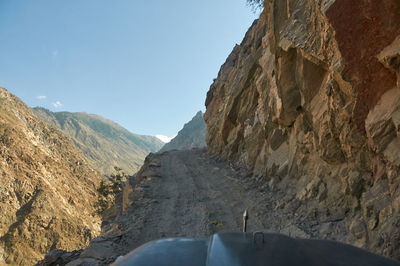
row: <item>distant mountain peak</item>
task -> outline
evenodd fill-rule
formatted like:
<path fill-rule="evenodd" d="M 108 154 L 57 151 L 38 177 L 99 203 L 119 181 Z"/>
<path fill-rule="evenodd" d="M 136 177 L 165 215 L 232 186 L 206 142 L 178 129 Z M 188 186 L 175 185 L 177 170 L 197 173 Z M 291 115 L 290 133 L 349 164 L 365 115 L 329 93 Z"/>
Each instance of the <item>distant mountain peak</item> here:
<path fill-rule="evenodd" d="M 179 131 L 176 137 L 172 139 L 169 143 L 165 144 L 160 151 L 161 152 L 174 149 L 181 150 L 186 150 L 194 148 L 201 148 L 206 147 L 205 137 L 206 131 L 206 125 L 204 120 L 202 111 L 199 111 L 189 122 L 185 124 L 183 128 Z"/>
<path fill-rule="evenodd" d="M 159 134 L 155 136 L 164 143 L 169 143 L 172 139 L 176 137 L 176 135 L 175 135 L 171 137 L 170 137 L 163 135 Z"/>

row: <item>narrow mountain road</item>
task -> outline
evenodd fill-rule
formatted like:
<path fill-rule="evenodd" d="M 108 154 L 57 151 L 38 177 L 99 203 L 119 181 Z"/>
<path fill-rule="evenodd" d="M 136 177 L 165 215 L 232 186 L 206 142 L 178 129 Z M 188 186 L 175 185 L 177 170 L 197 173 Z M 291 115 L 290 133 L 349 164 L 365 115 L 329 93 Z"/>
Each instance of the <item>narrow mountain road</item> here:
<path fill-rule="evenodd" d="M 89 246 L 84 251 L 64 252 L 54 251 L 42 265 L 52 265 L 56 262 L 61 265 L 75 266 L 80 265 L 108 265 L 121 256 L 150 241 L 168 237 L 208 237 L 217 232 L 242 231 L 242 214 L 245 209 L 249 210 L 248 231 L 274 232 L 302 238 L 335 239 L 343 230 L 343 217 L 334 213 L 327 216 L 317 213 L 314 203 L 299 202 L 289 185 L 277 190 L 271 182 L 272 178 L 250 176 L 245 169 L 234 167 L 228 163 L 209 156 L 205 150 L 191 150 L 189 151 L 170 151 L 149 156 L 137 176 L 130 179 L 118 204 L 109 210 L 103 222 L 101 235 L 91 241 Z"/>
<path fill-rule="evenodd" d="M 146 197 L 153 199 L 154 204 L 145 218 L 145 225 L 137 241 L 144 243 L 151 240 L 167 236 L 205 237 L 219 231 L 240 231 L 242 226 L 242 214 L 244 210 L 257 205 L 255 191 L 247 191 L 238 178 L 239 174 L 226 164 L 217 162 L 209 157 L 204 150 L 193 150 L 191 151 L 173 151 L 160 155 L 160 166 L 157 172 L 161 176 L 149 186 Z M 249 230 L 264 229 L 261 221 L 254 216 L 249 221 Z"/>
<path fill-rule="evenodd" d="M 274 199 L 275 195 L 269 191 L 267 186 L 255 181 L 256 178 L 248 178 L 247 170 L 237 168 L 208 155 L 205 149 L 185 151 L 170 151 L 150 156 L 135 178 L 130 180 L 132 190 L 129 195 L 130 201 L 129 207 L 121 214 L 121 205 L 116 205 L 114 209 L 114 215 L 110 215 L 103 221 L 102 236 L 92 240 L 88 248 L 81 253 L 80 258 L 68 265 L 105 265 L 113 262 L 116 258 L 149 241 L 167 237 L 208 237 L 217 232 L 238 232 L 242 230 L 242 215 L 244 210 L 249 210 L 248 231 L 281 232 L 289 234 L 296 233 L 296 226 L 294 232 L 281 227 L 281 217 L 289 217 L 277 209 L 277 203 Z"/>

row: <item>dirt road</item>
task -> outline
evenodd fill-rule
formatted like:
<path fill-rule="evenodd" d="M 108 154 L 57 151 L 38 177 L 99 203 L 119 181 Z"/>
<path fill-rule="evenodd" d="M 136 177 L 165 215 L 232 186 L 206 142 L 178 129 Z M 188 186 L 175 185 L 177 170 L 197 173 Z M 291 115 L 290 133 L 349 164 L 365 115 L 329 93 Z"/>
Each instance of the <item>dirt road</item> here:
<path fill-rule="evenodd" d="M 103 223 L 103 235 L 91 241 L 90 246 L 80 254 L 80 259 L 69 265 L 101 265 L 113 262 L 116 258 L 149 241 L 167 237 L 208 237 L 214 233 L 230 231 L 242 231 L 242 214 L 245 209 L 249 211 L 248 231 L 280 232 L 295 235 L 306 236 L 303 231 L 299 231 L 298 227 L 291 228 L 287 226 L 283 228 L 279 217 L 285 217 L 287 222 L 290 216 L 276 209 L 277 203 L 273 198 L 277 196 L 252 178 L 248 178 L 245 169 L 235 168 L 229 164 L 209 156 L 205 150 L 193 150 L 189 151 L 171 151 L 159 154 L 155 154 L 148 158 L 141 170 L 130 182 L 133 189 L 130 195 L 131 201 L 130 206 L 126 211 L 116 216 L 111 215 Z M 120 212 L 121 206 L 116 206 L 114 213 Z M 298 207 L 294 206 L 293 214 Z"/>
<path fill-rule="evenodd" d="M 318 207 L 318 202 L 298 200 L 296 196 L 298 189 L 282 182 L 280 187 L 274 186 L 273 178 L 250 176 L 245 169 L 235 167 L 228 163 L 209 156 L 205 150 L 193 150 L 189 151 L 171 151 L 149 156 L 136 177 L 131 178 L 125 188 L 125 196 L 108 213 L 103 222 L 102 235 L 92 240 L 85 250 L 72 252 L 52 251 L 42 265 L 97 265 L 108 265 L 121 256 L 149 241 L 167 237 L 207 237 L 217 232 L 240 231 L 242 227 L 242 213 L 246 208 L 250 214 L 248 231 L 259 231 L 280 233 L 295 237 L 306 238 L 335 239 L 346 242 L 345 217 L 341 212 L 329 212 Z"/>
<path fill-rule="evenodd" d="M 238 178 L 239 174 L 226 164 L 218 163 L 207 156 L 204 151 L 174 151 L 160 157 L 160 167 L 159 172 L 161 176 L 152 185 L 148 191 L 147 196 L 153 199 L 157 202 L 146 217 L 146 224 L 139 238 L 141 242 L 166 236 L 188 236 L 193 237 L 208 236 L 218 231 L 240 231 L 242 226 L 242 214 L 244 210 L 256 205 L 254 191 L 246 191 Z M 254 215 L 249 222 L 249 230 L 262 229 L 262 224 Z"/>

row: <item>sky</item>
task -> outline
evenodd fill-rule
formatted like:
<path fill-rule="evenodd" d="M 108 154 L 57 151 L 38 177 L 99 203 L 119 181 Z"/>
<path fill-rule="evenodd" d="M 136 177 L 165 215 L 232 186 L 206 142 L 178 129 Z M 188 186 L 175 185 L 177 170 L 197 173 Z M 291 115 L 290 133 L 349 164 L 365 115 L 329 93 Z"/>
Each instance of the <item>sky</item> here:
<path fill-rule="evenodd" d="M 21 99 L 30 107 L 41 106 L 54 111 L 84 112 L 97 114 L 114 121 L 136 134 L 173 136 L 200 110 L 205 111 L 204 102 L 208 89 L 223 63 L 235 45 L 240 43 L 249 27 L 257 16 L 246 4 L 246 0 L 112 0 L 0 0 L 0 85 Z"/>

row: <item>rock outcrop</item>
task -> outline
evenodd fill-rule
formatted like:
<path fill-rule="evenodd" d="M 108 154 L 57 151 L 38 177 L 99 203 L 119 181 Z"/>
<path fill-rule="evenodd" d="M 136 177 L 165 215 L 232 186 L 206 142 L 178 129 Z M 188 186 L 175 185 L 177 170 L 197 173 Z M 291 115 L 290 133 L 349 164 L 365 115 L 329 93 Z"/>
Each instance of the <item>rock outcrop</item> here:
<path fill-rule="evenodd" d="M 38 119 L 32 111 L 20 100 L 0 87 L 0 173 L 1 177 L 0 198 L 0 264 L 31 265 L 43 258 L 44 254 L 54 248 L 72 250 L 85 247 L 90 240 L 100 232 L 100 218 L 95 215 L 96 185 L 100 180 L 101 176 L 89 166 L 84 157 L 75 147 L 70 139 L 55 128 Z"/>
<path fill-rule="evenodd" d="M 255 21 L 242 42 L 233 49 L 207 94 L 205 118 L 208 130 L 206 140 L 210 152 L 251 168 L 255 176 L 269 188 L 284 193 L 277 208 L 284 209 L 294 204 L 305 212 L 305 221 L 315 223 L 307 236 L 312 237 L 336 239 L 363 247 L 378 253 L 400 259 L 400 39 L 400 2 L 396 0 L 378 1 L 336 0 L 297 0 L 291 1 L 265 0 L 265 7 L 259 19 Z"/>
<path fill-rule="evenodd" d="M 110 175 L 114 173 L 114 167 L 119 167 L 126 173 L 131 174 L 135 173 L 139 169 L 147 155 L 151 152 L 156 152 L 162 147 L 163 143 L 157 138 L 152 136 L 138 135 L 130 132 L 116 123 L 97 115 L 82 113 L 59 112 L 55 113 L 43 108 L 33 108 L 35 114 L 44 121 L 58 128 L 71 138 L 77 148 L 83 153 L 94 168 L 106 175 Z"/>
<path fill-rule="evenodd" d="M 206 125 L 203 116 L 203 114 L 200 110 L 192 119 L 192 120 L 185 124 L 183 128 L 178 133 L 176 137 L 172 139 L 169 143 L 165 144 L 160 151 L 161 152 L 172 150 L 187 150 L 195 148 L 202 148 L 206 147 L 205 137 L 206 133 Z"/>

